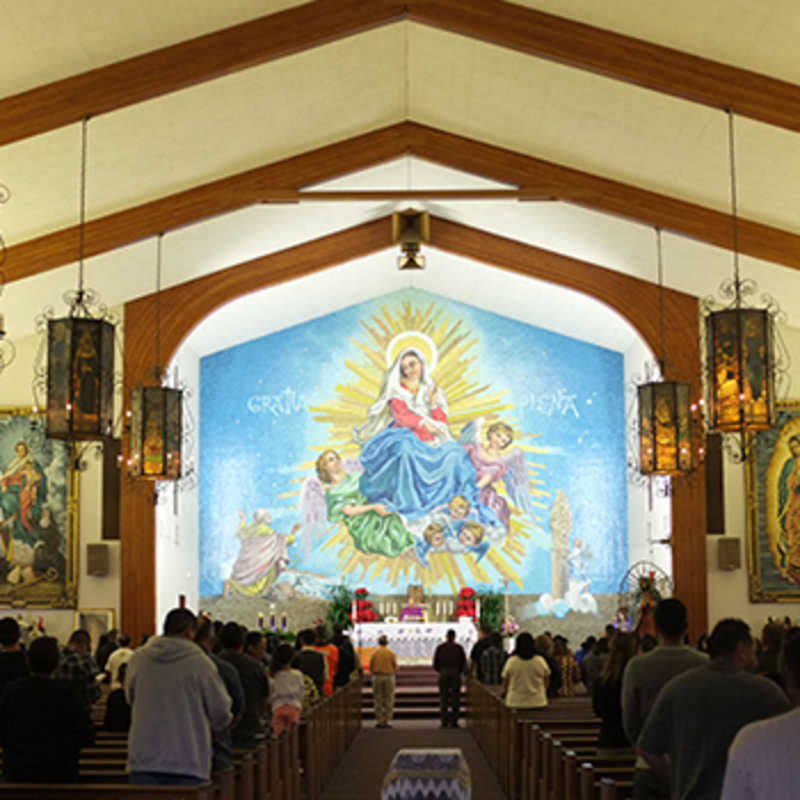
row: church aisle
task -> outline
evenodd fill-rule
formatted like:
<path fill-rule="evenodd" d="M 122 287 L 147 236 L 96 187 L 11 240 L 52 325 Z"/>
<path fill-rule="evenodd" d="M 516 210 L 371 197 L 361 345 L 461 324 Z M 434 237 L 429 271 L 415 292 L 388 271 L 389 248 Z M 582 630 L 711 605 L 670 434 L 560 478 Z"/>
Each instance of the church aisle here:
<path fill-rule="evenodd" d="M 506 797 L 497 780 L 462 719 L 460 729 L 440 729 L 438 720 L 394 720 L 390 730 L 377 730 L 372 723 L 366 723 L 331 779 L 322 795 L 322 800 L 352 800 L 356 798 L 375 800 L 379 799 L 383 779 L 397 750 L 407 747 L 457 747 L 461 749 L 470 769 L 472 785 L 472 797 L 476 799 L 487 798 L 502 800 Z"/>

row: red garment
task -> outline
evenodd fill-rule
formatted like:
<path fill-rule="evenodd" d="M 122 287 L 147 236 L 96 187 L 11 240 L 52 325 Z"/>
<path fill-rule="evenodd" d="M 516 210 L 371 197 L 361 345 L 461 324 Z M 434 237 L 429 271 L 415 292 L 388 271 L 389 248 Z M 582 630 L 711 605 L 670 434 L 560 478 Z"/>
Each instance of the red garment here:
<path fill-rule="evenodd" d="M 328 668 L 328 677 L 323 686 L 323 694 L 330 697 L 333 693 L 333 680 L 338 668 L 339 652 L 337 647 L 331 643 L 323 646 L 315 646 L 314 649 L 322 654 L 326 660 Z"/>
<path fill-rule="evenodd" d="M 397 426 L 410 428 L 420 440 L 427 442 L 435 439 L 434 435 L 432 434 L 422 426 L 423 417 L 410 411 L 407 404 L 402 400 L 398 398 L 394 398 L 389 401 L 390 408 L 394 421 Z M 430 417 L 438 422 L 447 423 L 447 416 L 440 408 L 436 407 L 431 412 Z"/>

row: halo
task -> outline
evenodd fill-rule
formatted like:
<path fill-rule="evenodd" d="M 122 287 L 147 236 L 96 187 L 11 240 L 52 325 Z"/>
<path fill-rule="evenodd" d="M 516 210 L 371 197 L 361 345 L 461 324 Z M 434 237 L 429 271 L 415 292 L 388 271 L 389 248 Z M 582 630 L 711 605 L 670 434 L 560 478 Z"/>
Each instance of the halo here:
<path fill-rule="evenodd" d="M 406 349 L 415 349 L 426 359 L 428 371 L 431 375 L 438 362 L 438 352 L 436 346 L 430 337 L 420 331 L 413 330 L 401 332 L 391 339 L 386 349 L 387 366 L 391 367 L 400 353 Z"/>

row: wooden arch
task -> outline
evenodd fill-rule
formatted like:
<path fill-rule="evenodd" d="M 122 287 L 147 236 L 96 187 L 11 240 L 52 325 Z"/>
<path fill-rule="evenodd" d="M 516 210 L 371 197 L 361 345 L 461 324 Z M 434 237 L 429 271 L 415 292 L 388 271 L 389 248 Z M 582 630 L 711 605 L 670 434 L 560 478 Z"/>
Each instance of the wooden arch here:
<path fill-rule="evenodd" d="M 392 246 L 390 217 L 385 217 L 217 272 L 161 292 L 161 342 L 165 361 L 172 357 L 181 342 L 198 323 L 220 306 L 248 293 L 317 272 Z M 637 278 L 439 218 L 431 218 L 431 246 L 498 267 L 581 291 L 609 305 L 630 322 L 654 351 L 658 349 L 657 315 L 658 287 Z M 123 479 L 121 497 L 122 553 L 121 586 L 122 629 L 138 639 L 142 633 L 153 633 L 156 610 L 155 516 L 150 485 Z M 689 607 L 692 637 L 705 630 L 707 619 L 705 526 L 705 481 L 701 470 L 691 481 L 676 482 L 673 495 L 672 533 L 675 592 Z M 664 305 L 666 319 L 665 342 L 674 376 L 695 376 L 695 393 L 699 371 L 698 298 L 665 288 Z M 125 304 L 125 398 L 132 387 L 149 378 L 152 362 L 152 335 L 155 316 L 155 294 Z"/>

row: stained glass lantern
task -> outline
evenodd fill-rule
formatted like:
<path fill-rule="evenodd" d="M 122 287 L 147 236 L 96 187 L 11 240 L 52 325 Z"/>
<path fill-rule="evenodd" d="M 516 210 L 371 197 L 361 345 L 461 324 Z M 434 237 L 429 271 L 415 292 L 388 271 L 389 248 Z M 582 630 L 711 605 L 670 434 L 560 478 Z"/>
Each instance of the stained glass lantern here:
<path fill-rule="evenodd" d="M 677 475 L 691 472 L 693 468 L 691 440 L 690 388 L 688 383 L 669 381 L 647 383 L 638 387 L 640 442 L 640 471 L 647 475 Z"/>
<path fill-rule="evenodd" d="M 102 440 L 112 436 L 114 375 L 114 326 L 107 321 L 88 317 L 73 316 L 48 321 L 47 356 L 47 386 L 46 435 L 50 438 L 69 440 Z"/>
<path fill-rule="evenodd" d="M 774 366 L 771 318 L 767 310 L 734 308 L 710 313 L 706 320 L 708 383 L 709 394 L 708 401 L 709 426 L 711 430 L 724 433 L 767 430 L 774 425 Z"/>
<path fill-rule="evenodd" d="M 177 480 L 181 473 L 182 403 L 182 390 L 159 386 L 142 386 L 131 390 L 128 472 L 132 477 L 156 480 Z"/>

